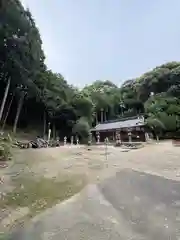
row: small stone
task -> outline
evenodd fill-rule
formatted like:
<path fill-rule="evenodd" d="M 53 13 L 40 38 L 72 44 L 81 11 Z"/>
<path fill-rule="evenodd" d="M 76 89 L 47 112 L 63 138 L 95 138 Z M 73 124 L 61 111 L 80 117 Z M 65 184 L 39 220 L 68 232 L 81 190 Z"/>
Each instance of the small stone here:
<path fill-rule="evenodd" d="M 166 228 L 170 227 L 166 224 L 166 225 L 163 226 Z"/>
<path fill-rule="evenodd" d="M 0 184 L 3 184 L 4 182 L 4 177 L 2 177 L 4 176 L 0 177 Z"/>

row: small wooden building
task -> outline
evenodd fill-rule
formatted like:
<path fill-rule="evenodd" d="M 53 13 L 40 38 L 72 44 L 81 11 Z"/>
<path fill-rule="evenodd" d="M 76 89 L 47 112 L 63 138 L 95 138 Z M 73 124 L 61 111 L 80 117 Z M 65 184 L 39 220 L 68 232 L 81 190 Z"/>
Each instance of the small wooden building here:
<path fill-rule="evenodd" d="M 100 142 L 104 142 L 104 140 L 107 136 L 110 141 L 115 141 L 118 139 L 122 142 L 126 142 L 130 141 L 135 142 L 144 142 L 146 141 L 145 124 L 144 117 L 140 117 L 128 118 L 119 120 L 117 121 L 113 121 L 109 122 L 101 123 L 95 126 L 95 128 L 91 129 L 92 136 L 93 136 L 97 141 L 98 137 Z"/>

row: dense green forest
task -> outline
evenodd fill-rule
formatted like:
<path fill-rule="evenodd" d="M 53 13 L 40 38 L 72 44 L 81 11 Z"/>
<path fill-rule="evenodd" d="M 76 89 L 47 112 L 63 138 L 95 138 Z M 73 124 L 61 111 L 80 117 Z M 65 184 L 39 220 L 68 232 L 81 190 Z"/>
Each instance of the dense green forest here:
<path fill-rule="evenodd" d="M 61 136 L 69 136 L 73 133 L 78 132 L 80 136 L 84 136 L 89 130 L 89 128 L 102 120 L 106 121 L 124 117 L 133 116 L 139 114 L 145 114 L 147 123 L 152 129 L 166 133 L 177 131 L 180 127 L 180 62 L 169 62 L 157 67 L 137 78 L 125 81 L 120 88 L 109 80 L 98 80 L 80 90 L 74 87 L 67 82 L 60 73 L 55 73 L 48 69 L 45 63 L 45 56 L 42 47 L 41 37 L 29 9 L 24 9 L 19 0 L 0 0 L 0 7 L 0 110 L 0 116 L 1 130 L 7 125 L 12 126 L 12 130 L 16 132 L 17 128 L 25 129 L 30 128 L 39 128 L 44 135 L 49 123 L 53 130 L 53 134 L 57 133 Z"/>

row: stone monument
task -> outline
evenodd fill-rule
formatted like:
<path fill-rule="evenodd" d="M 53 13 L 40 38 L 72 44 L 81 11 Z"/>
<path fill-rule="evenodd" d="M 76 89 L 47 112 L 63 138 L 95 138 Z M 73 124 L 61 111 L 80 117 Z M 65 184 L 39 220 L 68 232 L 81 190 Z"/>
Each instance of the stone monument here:
<path fill-rule="evenodd" d="M 64 140 L 64 145 L 68 144 L 67 143 L 67 137 L 65 135 Z"/>
<path fill-rule="evenodd" d="M 108 137 L 106 137 L 104 142 L 105 142 L 106 145 L 108 145 L 109 141 Z"/>
<path fill-rule="evenodd" d="M 117 133 L 116 136 L 116 144 L 118 147 L 121 143 L 121 137 L 120 133 Z"/>
<path fill-rule="evenodd" d="M 60 146 L 60 137 L 57 137 L 56 140 L 56 146 Z"/>
<path fill-rule="evenodd" d="M 88 145 L 91 145 L 92 143 L 92 133 L 90 132 L 89 134 Z"/>
<path fill-rule="evenodd" d="M 100 134 L 98 134 L 97 137 L 97 144 L 101 143 L 100 142 Z"/>

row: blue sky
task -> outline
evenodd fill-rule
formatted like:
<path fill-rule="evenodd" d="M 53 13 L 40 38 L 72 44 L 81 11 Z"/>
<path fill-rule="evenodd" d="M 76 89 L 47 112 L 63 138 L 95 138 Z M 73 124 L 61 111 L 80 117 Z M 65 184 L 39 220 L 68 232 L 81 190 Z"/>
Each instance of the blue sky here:
<path fill-rule="evenodd" d="M 96 80 L 110 80 L 119 85 L 125 80 L 137 77 L 154 67 L 168 61 L 179 61 L 180 57 L 180 16 L 179 12 L 180 6 L 180 0 L 22 0 L 23 4 L 30 9 L 42 36 L 43 46 L 46 56 L 46 62 L 49 68 L 56 72 L 60 73 L 72 84 L 81 87 Z"/>

